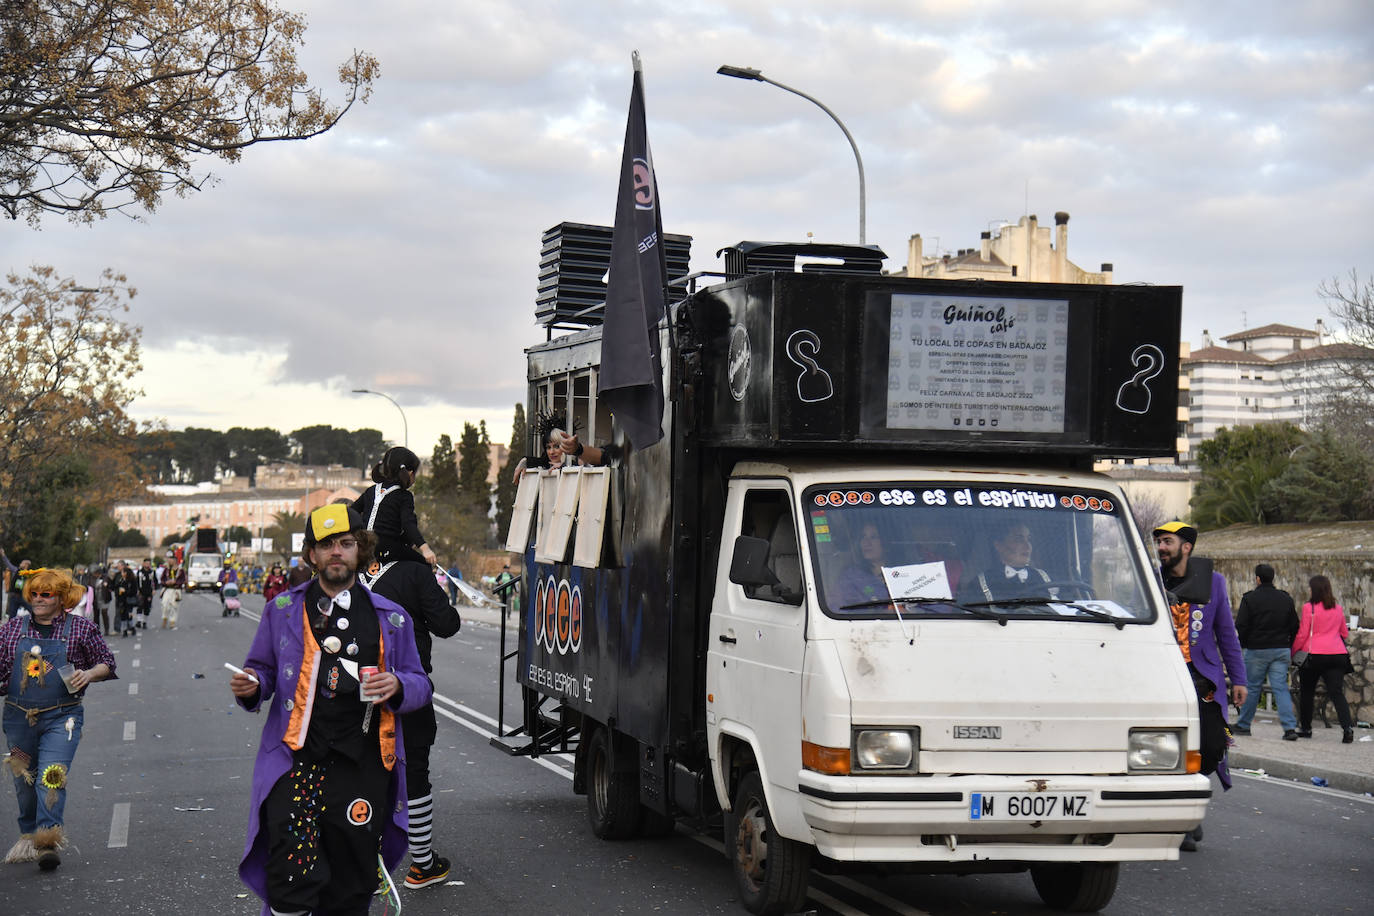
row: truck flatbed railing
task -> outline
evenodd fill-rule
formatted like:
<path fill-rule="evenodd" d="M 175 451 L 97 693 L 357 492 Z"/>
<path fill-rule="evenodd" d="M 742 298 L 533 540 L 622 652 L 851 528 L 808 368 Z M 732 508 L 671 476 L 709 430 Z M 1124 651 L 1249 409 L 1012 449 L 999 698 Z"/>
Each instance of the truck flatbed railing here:
<path fill-rule="evenodd" d="M 503 609 L 499 647 L 497 734 L 490 739 L 491 745 L 512 756 L 529 756 L 534 759 L 544 754 L 571 753 L 576 750 L 576 739 L 579 729 L 563 705 L 549 706 L 547 700 L 534 691 L 522 688 L 522 722 L 507 730 L 505 719 L 505 687 L 507 680 L 507 663 L 519 657 L 518 647 L 507 651 L 508 612 L 512 593 L 523 577 L 518 575 L 493 589 L 493 593 L 502 599 Z"/>

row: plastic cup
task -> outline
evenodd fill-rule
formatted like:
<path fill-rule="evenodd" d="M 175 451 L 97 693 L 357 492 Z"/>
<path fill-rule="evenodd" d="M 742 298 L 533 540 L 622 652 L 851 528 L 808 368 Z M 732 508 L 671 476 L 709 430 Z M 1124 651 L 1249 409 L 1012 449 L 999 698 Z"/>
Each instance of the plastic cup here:
<path fill-rule="evenodd" d="M 72 685 L 72 679 L 76 671 L 75 666 L 69 663 L 62 666 L 57 670 L 69 692 L 74 692 Z"/>

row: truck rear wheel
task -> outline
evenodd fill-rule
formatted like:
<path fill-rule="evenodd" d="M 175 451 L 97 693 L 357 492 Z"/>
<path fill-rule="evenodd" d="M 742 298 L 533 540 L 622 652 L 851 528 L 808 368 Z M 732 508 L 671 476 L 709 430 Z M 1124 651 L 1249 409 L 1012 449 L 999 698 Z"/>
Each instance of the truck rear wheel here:
<path fill-rule="evenodd" d="M 1119 863 L 1048 863 L 1030 866 L 1031 876 L 1035 887 L 1043 902 L 1052 908 L 1072 912 L 1095 912 L 1106 906 L 1113 897 L 1119 877 Z"/>
<path fill-rule="evenodd" d="M 774 830 L 760 775 L 755 769 L 740 781 L 730 812 L 725 816 L 725 848 L 731 860 L 742 902 L 749 911 L 760 916 L 789 913 L 801 909 L 806 897 L 811 846 L 778 835 Z"/>
<path fill-rule="evenodd" d="M 639 826 L 641 811 L 637 781 L 634 773 L 615 772 L 610 728 L 601 727 L 596 729 L 590 740 L 587 755 L 587 792 L 589 820 L 594 833 L 598 838 L 611 840 L 626 839 L 634 836 Z"/>

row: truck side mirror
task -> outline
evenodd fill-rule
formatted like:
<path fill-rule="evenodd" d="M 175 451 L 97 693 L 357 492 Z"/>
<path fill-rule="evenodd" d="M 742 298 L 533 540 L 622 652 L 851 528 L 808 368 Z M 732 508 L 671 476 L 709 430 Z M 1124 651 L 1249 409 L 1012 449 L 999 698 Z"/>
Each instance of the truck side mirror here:
<path fill-rule="evenodd" d="M 779 580 L 767 564 L 770 551 L 770 542 L 766 539 L 741 535 L 735 539 L 729 575 L 730 582 L 746 587 L 769 587 L 779 585 Z"/>

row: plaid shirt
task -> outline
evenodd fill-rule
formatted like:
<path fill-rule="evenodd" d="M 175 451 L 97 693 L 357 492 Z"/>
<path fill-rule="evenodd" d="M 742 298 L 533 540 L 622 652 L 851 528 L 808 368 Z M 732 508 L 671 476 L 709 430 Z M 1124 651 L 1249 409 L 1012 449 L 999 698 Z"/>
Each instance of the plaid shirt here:
<path fill-rule="evenodd" d="M 102 637 L 100 629 L 91 621 L 65 611 L 53 621 L 52 638 L 66 640 L 68 662 L 80 669 L 88 669 L 100 663 L 106 664 L 110 670 L 109 679 L 115 679 L 116 660 Z M 14 661 L 22 640 L 39 636 L 30 626 L 31 616 L 23 615 L 7 621 L 0 629 L 0 695 L 8 692 Z"/>

